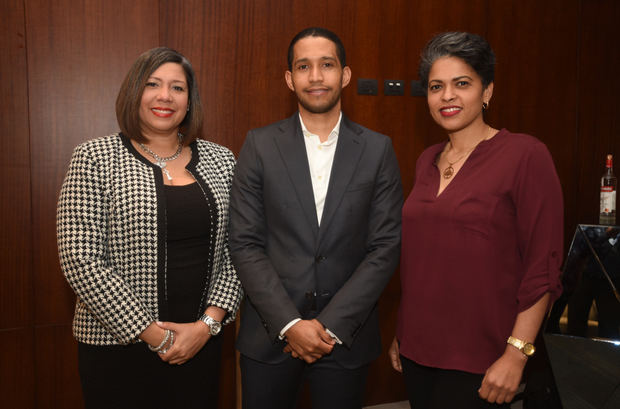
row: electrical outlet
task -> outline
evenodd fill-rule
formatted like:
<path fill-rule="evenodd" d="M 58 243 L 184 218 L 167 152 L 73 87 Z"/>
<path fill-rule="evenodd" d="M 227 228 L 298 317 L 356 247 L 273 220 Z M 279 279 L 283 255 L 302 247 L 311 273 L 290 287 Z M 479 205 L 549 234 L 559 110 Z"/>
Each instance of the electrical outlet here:
<path fill-rule="evenodd" d="M 357 91 L 359 95 L 378 95 L 378 84 L 377 80 L 373 79 L 363 79 L 359 78 L 357 81 Z"/>
<path fill-rule="evenodd" d="M 425 91 L 420 81 L 418 80 L 412 80 L 411 83 L 411 96 L 425 96 Z"/>
<path fill-rule="evenodd" d="M 400 80 L 384 80 L 384 95 L 390 95 L 388 96 L 399 95 L 404 95 L 404 81 Z"/>

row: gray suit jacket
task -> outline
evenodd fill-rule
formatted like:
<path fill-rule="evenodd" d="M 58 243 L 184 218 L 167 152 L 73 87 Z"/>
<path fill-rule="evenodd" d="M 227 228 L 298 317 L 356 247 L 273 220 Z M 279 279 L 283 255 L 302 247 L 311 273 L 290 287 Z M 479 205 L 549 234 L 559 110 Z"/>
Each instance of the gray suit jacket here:
<path fill-rule="evenodd" d="M 351 122 L 343 115 L 321 223 L 319 228 L 306 150 L 297 112 L 291 118 L 249 132 L 238 160 L 231 192 L 230 211 L 230 242 L 232 259 L 247 295 L 241 315 L 241 325 L 236 347 L 245 355 L 260 362 L 276 363 L 287 359 L 281 348 L 286 344 L 277 337 L 284 326 L 297 317 L 308 318 L 307 292 L 317 292 L 320 312 L 316 318 L 345 344 L 335 347 L 332 353 L 337 361 L 346 367 L 356 367 L 376 359 L 381 349 L 376 302 L 399 262 L 402 194 L 398 164 L 389 138 Z"/>

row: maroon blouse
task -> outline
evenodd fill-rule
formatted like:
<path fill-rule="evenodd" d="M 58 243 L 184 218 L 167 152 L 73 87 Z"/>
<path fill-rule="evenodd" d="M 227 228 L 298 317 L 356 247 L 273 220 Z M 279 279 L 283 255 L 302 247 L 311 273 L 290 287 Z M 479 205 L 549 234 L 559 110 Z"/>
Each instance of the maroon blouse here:
<path fill-rule="evenodd" d="M 492 138 L 479 144 L 441 195 L 437 196 L 440 174 L 435 162 L 446 143 L 430 146 L 417 160 L 415 185 L 403 208 L 401 271 L 402 297 L 399 313 L 397 332 L 401 354 L 422 365 L 481 374 L 502 354 L 518 313 L 530 307 L 548 291 L 554 300 L 561 293 L 560 268 L 563 250 L 563 205 L 561 188 L 552 159 L 545 145 L 532 136 L 511 133 L 504 128 Z"/>

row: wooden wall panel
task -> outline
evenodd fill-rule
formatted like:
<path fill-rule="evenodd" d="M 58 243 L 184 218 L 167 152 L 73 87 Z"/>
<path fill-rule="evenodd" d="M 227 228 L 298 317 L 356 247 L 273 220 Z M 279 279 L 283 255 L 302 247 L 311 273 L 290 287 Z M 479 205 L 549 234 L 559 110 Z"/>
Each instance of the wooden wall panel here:
<path fill-rule="evenodd" d="M 488 40 L 494 48 L 497 55 L 496 78 L 493 98 L 488 113 L 490 123 L 496 127 L 505 127 L 512 131 L 532 134 L 544 142 L 551 152 L 562 184 L 565 201 L 565 230 L 572 230 L 570 221 L 575 219 L 576 206 L 573 199 L 577 193 L 577 186 L 574 182 L 576 176 L 574 163 L 578 153 L 576 149 L 577 99 L 578 70 L 580 64 L 577 46 L 579 38 L 579 0 L 555 0 L 544 2 L 529 0 L 517 2 L 489 2 L 490 15 Z"/>
<path fill-rule="evenodd" d="M 59 270 L 55 234 L 55 216 L 57 196 L 74 146 L 88 139 L 109 134 L 118 130 L 114 110 L 114 102 L 121 82 L 130 65 L 140 53 L 158 44 L 158 8 L 148 1 L 122 2 L 99 0 L 80 1 L 62 0 L 51 2 L 40 0 L 26 0 L 26 18 L 28 42 L 30 122 L 32 154 L 33 206 L 33 225 L 38 227 L 34 245 L 38 252 L 33 264 L 36 279 L 35 296 L 37 324 L 66 324 L 72 320 L 74 299 Z"/>
<path fill-rule="evenodd" d="M 206 136 L 227 146 L 237 153 L 248 129 L 284 118 L 295 111 L 295 100 L 284 84 L 285 52 L 291 37 L 303 27 L 320 24 L 337 32 L 347 47 L 347 61 L 353 72 L 352 82 L 343 92 L 343 108 L 348 115 L 362 124 L 391 136 L 399 159 L 406 195 L 412 186 L 416 158 L 424 148 L 446 137 L 430 118 L 424 98 L 409 96 L 409 81 L 417 78 L 417 68 L 421 47 L 437 32 L 452 30 L 472 31 L 487 37 L 498 53 L 497 86 L 489 118 L 492 124 L 537 135 L 547 143 L 556 161 L 566 191 L 570 195 L 576 190 L 570 182 L 573 168 L 570 164 L 575 152 L 572 144 L 565 144 L 566 135 L 575 135 L 576 112 L 577 42 L 579 1 L 539 4 L 533 1 L 496 2 L 485 0 L 466 2 L 451 0 L 436 2 L 395 0 L 388 2 L 293 2 L 278 0 L 238 1 L 235 5 L 218 3 L 167 1 L 162 6 L 162 41 L 184 52 L 193 62 L 201 83 L 201 92 L 208 116 Z M 379 386 L 368 391 L 367 403 L 378 403 L 390 396 L 390 392 L 376 392 L 398 384 L 398 378 L 390 369 L 385 356 L 372 366 L 370 384 Z M 381 299 L 380 307 L 384 316 L 393 318 L 398 302 L 399 290 L 398 275 L 394 276 Z M 379 95 L 375 97 L 359 96 L 355 91 L 357 78 L 373 78 L 379 80 Z M 387 97 L 382 95 L 384 79 L 402 79 L 406 81 L 405 97 Z M 394 330 L 394 321 L 387 318 L 382 329 L 386 350 Z M 558 76 L 556 67 L 557 60 L 569 62 Z M 398 389 L 391 397 L 403 396 Z M 560 102 L 554 100 L 560 92 Z M 195 48 L 199 40 L 202 47 Z"/>
<path fill-rule="evenodd" d="M 600 179 L 604 171 L 604 160 L 607 153 L 614 153 L 614 170 L 617 177 L 620 173 L 620 104 L 616 103 L 620 90 L 620 56 L 617 45 L 611 39 L 615 35 L 620 17 L 620 1 L 611 1 L 595 0 L 581 2 L 580 18 L 582 22 L 578 47 L 579 59 L 579 78 L 577 83 L 578 105 L 577 141 L 575 145 L 576 153 L 568 165 L 575 169 L 568 181 L 575 186 L 575 196 L 569 198 L 577 208 L 569 221 L 572 234 L 578 222 L 598 224 Z M 619 218 L 616 224 L 620 224 Z"/>
<path fill-rule="evenodd" d="M 57 194 L 73 147 L 79 142 L 117 131 L 113 101 L 128 67 L 141 52 L 158 45 L 168 45 L 187 55 L 196 70 L 206 114 L 205 136 L 238 152 L 248 130 L 286 117 L 296 110 L 296 99 L 284 83 L 287 47 L 292 36 L 306 26 L 321 25 L 333 30 L 342 37 L 354 78 L 343 94 L 343 109 L 354 121 L 391 136 L 399 161 L 406 195 L 412 187 L 416 159 L 425 147 L 446 138 L 429 116 L 424 97 L 410 97 L 410 80 L 417 79 L 419 52 L 432 35 L 445 30 L 466 30 L 485 35 L 497 53 L 496 87 L 488 117 L 490 124 L 535 135 L 547 144 L 555 161 L 565 194 L 567 240 L 577 222 L 597 222 L 598 186 L 605 152 L 618 153 L 619 113 L 614 98 L 620 86 L 616 81 L 620 56 L 610 44 L 620 15 L 620 3 L 613 0 L 507 0 L 375 1 L 319 0 L 313 1 L 267 0 L 208 1 L 198 0 L 119 1 L 91 0 L 0 0 L 0 43 L 6 54 L 0 65 L 0 94 L 9 102 L 0 121 L 0 170 L 5 176 L 0 214 L 3 230 L 1 240 L 0 330 L 1 396 L 13 399 L 0 407 L 51 407 L 53 401 L 64 407 L 82 407 L 76 369 L 75 345 L 70 330 L 74 298 L 59 270 L 55 242 L 55 211 Z M 405 398 L 399 376 L 390 367 L 385 353 L 372 366 L 365 403 L 376 404 Z M 380 299 L 384 351 L 393 337 L 400 288 L 397 273 Z M 234 376 L 233 328 L 227 328 L 222 374 L 222 408 L 234 406 Z M 358 96 L 355 89 L 358 77 L 379 79 L 379 96 Z M 383 97 L 383 79 L 405 79 L 405 97 Z"/>
<path fill-rule="evenodd" d="M 485 0 L 465 2 L 454 0 L 446 0 L 441 2 L 415 1 L 393 1 L 388 4 L 368 1 L 366 7 L 354 7 L 355 19 L 355 36 L 347 44 L 355 82 L 357 78 L 374 78 L 379 80 L 379 95 L 375 97 L 357 95 L 355 83 L 344 92 L 344 111 L 367 127 L 391 136 L 400 165 L 405 194 L 409 193 L 413 184 L 415 161 L 424 148 L 447 137 L 433 122 L 428 112 L 425 97 L 410 97 L 410 81 L 418 78 L 417 71 L 421 49 L 432 36 L 443 31 L 465 30 L 484 34 L 487 18 Z M 384 79 L 401 79 L 405 81 L 405 96 L 383 96 L 383 83 Z"/>
<path fill-rule="evenodd" d="M 77 365 L 77 344 L 72 337 L 71 325 L 51 325 L 49 326 L 39 326 L 34 329 L 34 336 L 35 344 L 33 350 L 36 363 L 36 396 L 36 409 L 83 409 L 83 403 Z"/>
<path fill-rule="evenodd" d="M 37 226 L 34 241 L 37 256 L 34 261 L 34 296 L 31 300 L 36 312 L 36 361 L 37 407 L 52 407 L 58 402 L 61 407 L 81 407 L 81 398 L 76 365 L 75 343 L 72 339 L 70 324 L 72 320 L 75 297 L 60 272 L 56 248 L 55 217 L 57 196 L 74 146 L 83 141 L 117 131 L 114 109 L 114 102 L 121 82 L 130 65 L 142 51 L 158 45 L 158 7 L 147 1 L 124 2 L 97 0 L 82 1 L 60 0 L 53 2 L 38 0 L 26 0 L 26 13 L 30 123 L 30 144 L 32 148 L 32 180 L 33 226 Z"/>
<path fill-rule="evenodd" d="M 284 73 L 288 40 L 278 34 L 286 23 L 286 10 L 291 8 L 290 2 L 264 1 L 216 2 L 205 3 L 198 0 L 186 1 L 162 1 L 162 42 L 182 52 L 190 59 L 197 73 L 206 116 L 205 137 L 228 147 L 238 153 L 248 130 L 283 118 L 282 112 L 292 113 L 290 107 L 294 105 L 294 100 L 284 83 Z M 199 47 L 193 46 L 197 39 L 200 43 Z M 277 26 L 277 31 L 266 28 Z"/>
<path fill-rule="evenodd" d="M 33 342 L 32 265 L 33 249 L 32 245 L 30 155 L 28 126 L 27 69 L 25 29 L 23 0 L 0 0 L 0 49 L 4 52 L 0 64 L 0 97 L 3 102 L 3 113 L 0 117 L 0 172 L 2 179 L 0 210 L 0 390 L 0 408 L 34 408 L 34 373 Z"/>
<path fill-rule="evenodd" d="M 30 149 L 28 137 L 28 95 L 25 29 L 23 3 L 18 0 L 0 0 L 0 47 L 3 51 L 3 57 L 0 61 L 0 96 L 4 102 L 3 113 L 0 117 L 0 173 L 3 177 L 2 188 L 2 199 L 0 207 L 0 274 L 2 281 L 0 289 L 0 329 L 28 326 L 32 320 L 31 288 L 32 284 L 32 258 L 30 190 L 31 185 L 30 172 Z"/>
<path fill-rule="evenodd" d="M 31 327 L 25 327 L 17 329 L 0 330 L 0 371 L 0 408 L 23 409 L 35 409 L 36 387 L 34 380 L 34 332 Z"/>

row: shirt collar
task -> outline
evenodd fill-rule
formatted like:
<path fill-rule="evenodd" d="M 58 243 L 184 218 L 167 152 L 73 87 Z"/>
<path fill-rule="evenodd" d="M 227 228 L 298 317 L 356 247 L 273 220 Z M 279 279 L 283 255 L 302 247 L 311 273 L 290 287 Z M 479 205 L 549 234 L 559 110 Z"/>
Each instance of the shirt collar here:
<path fill-rule="evenodd" d="M 339 118 L 335 126 L 332 131 L 331 131 L 325 144 L 329 144 L 335 141 L 339 135 L 339 131 L 342 117 L 342 111 L 340 111 Z M 300 113 L 299 118 L 302 130 L 302 132 L 305 137 L 316 136 L 316 135 L 310 132 L 306 127 Z"/>

